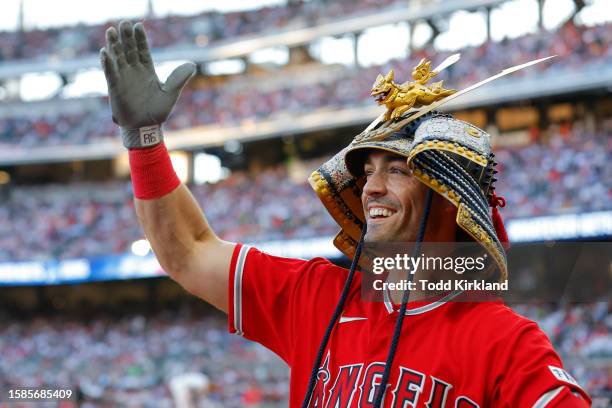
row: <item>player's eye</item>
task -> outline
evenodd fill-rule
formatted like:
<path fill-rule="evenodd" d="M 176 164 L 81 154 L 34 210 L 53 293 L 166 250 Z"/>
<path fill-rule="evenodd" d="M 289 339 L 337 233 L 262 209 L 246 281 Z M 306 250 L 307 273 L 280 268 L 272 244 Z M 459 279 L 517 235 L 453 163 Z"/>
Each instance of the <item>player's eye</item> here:
<path fill-rule="evenodd" d="M 393 174 L 397 174 L 408 175 L 408 171 L 402 168 L 394 166 L 393 166 L 389 168 L 389 173 Z"/>

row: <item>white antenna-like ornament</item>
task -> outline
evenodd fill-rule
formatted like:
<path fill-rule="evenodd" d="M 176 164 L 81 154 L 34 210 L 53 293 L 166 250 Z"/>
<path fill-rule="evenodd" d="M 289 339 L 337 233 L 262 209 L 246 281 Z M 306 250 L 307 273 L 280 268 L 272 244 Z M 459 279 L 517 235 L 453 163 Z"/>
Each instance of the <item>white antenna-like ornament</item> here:
<path fill-rule="evenodd" d="M 446 97 L 419 110 L 419 112 L 407 118 L 400 122 L 403 126 L 404 123 L 408 123 L 450 101 L 456 98 L 482 86 L 497 79 L 509 74 L 550 59 L 556 57 L 556 55 L 534 60 L 505 69 L 497 74 L 485 79 L 462 90 Z"/>
<path fill-rule="evenodd" d="M 498 73 L 466 88 L 443 98 L 431 104 L 418 109 L 411 109 L 407 114 L 414 113 L 396 124 L 396 125 L 401 127 L 448 102 L 456 98 L 497 79 L 528 67 L 545 61 L 557 56 L 555 55 L 534 60 L 505 69 Z M 443 61 L 434 71 L 438 72 L 444 69 L 458 61 L 460 57 L 460 54 L 454 54 Z M 384 116 L 384 112 L 366 128 L 365 132 L 369 131 L 375 127 L 380 122 Z"/>

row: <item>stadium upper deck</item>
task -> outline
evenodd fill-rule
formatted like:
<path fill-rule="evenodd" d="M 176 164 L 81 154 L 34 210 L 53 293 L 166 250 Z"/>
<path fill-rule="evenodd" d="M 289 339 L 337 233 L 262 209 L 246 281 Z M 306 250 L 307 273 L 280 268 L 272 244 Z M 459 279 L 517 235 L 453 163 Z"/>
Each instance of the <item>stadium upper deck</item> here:
<path fill-rule="evenodd" d="M 432 20 L 459 10 L 476 10 L 485 8 L 489 17 L 492 7 L 502 4 L 508 0 L 451 0 L 443 2 L 438 0 L 382 0 L 338 1 L 313 0 L 309 1 L 288 1 L 286 5 L 262 8 L 252 11 L 229 13 L 203 13 L 195 16 L 154 18 L 152 11 L 146 19 L 156 51 L 155 58 L 159 62 L 186 58 L 198 62 L 212 61 L 227 58 L 245 56 L 259 49 L 276 46 L 301 46 L 323 36 L 336 36 L 351 33 L 357 34 L 368 28 L 405 21 L 426 21 L 436 34 L 440 31 Z M 5 46 L 4 64 L 0 64 L 0 78 L 16 77 L 31 72 L 55 71 L 65 75 L 82 69 L 97 68 L 98 39 L 103 38 L 104 29 L 114 22 L 99 25 L 66 27 L 46 30 L 22 30 L 0 34 L 0 44 Z M 542 8 L 540 8 L 540 28 L 542 25 Z"/>
<path fill-rule="evenodd" d="M 290 118 L 312 112 L 365 107 L 367 111 L 356 110 L 352 113 L 359 125 L 368 122 L 375 116 L 378 109 L 370 99 L 368 91 L 376 74 L 394 67 L 399 81 L 409 79 L 412 68 L 422 56 L 440 61 L 449 54 L 423 51 L 414 52 L 408 59 L 392 61 L 384 65 L 367 68 L 341 68 L 316 65 L 272 74 L 239 77 L 219 84 L 210 84 L 204 78 L 185 90 L 167 126 L 171 130 L 190 129 L 208 125 L 214 129 L 221 126 L 238 125 L 277 118 Z M 475 106 L 497 103 L 505 99 L 524 99 L 564 92 L 568 86 L 570 91 L 601 88 L 612 79 L 612 23 L 591 27 L 577 26 L 569 22 L 555 32 L 542 31 L 515 39 L 499 42 L 489 41 L 480 46 L 462 50 L 462 60 L 443 73 L 443 77 L 450 86 L 461 89 L 506 67 L 544 56 L 557 55 L 557 59 L 522 72 L 494 85 L 498 87 L 492 93 L 490 87 L 477 95 Z M 30 109 L 22 114 L 6 114 L 0 121 L 0 145 L 5 153 L 0 156 L 0 162 L 7 163 L 20 157 L 14 153 L 26 148 L 40 148 L 46 146 L 74 145 L 96 142 L 109 144 L 108 158 L 120 151 L 115 128 L 110 119 L 110 112 L 104 99 L 86 99 L 82 106 L 83 112 L 74 112 L 75 108 L 71 101 L 52 101 L 48 112 L 37 117 Z M 207 143 L 206 130 L 201 128 L 192 147 Z M 248 139 L 248 131 L 241 130 L 234 133 Z M 76 157 L 85 157 L 88 153 L 76 150 Z M 26 157 L 32 160 L 34 156 L 30 151 Z M 69 112 L 63 112 L 63 104 L 67 107 Z"/>
<path fill-rule="evenodd" d="M 185 90 L 167 126 L 168 146 L 195 149 L 211 143 L 224 144 L 219 134 L 235 139 L 295 134 L 305 127 L 323 125 L 340 135 L 339 119 L 358 127 L 370 121 L 380 110 L 370 99 L 368 91 L 376 74 L 395 68 L 398 82 L 409 79 L 412 68 L 421 57 L 433 58 L 436 64 L 449 54 L 416 49 L 408 58 L 366 68 L 322 65 L 317 63 L 295 65 L 270 73 L 252 73 L 217 82 L 201 75 Z M 4 239 L 0 239 L 0 260 L 67 258 L 126 252 L 133 241 L 141 237 L 141 232 L 133 217 L 130 201 L 131 193 L 122 181 L 109 184 L 97 184 L 91 187 L 109 194 L 101 199 L 95 194 L 79 195 L 82 183 L 31 190 L 9 184 L 10 196 L 0 209 Z M 612 23 L 587 28 L 569 21 L 556 31 L 541 30 L 512 40 L 492 41 L 461 50 L 463 59 L 442 74 L 447 86 L 461 88 L 509 66 L 552 54 L 559 55 L 553 63 L 543 64 L 482 89 L 467 105 L 471 107 L 489 106 L 483 126 L 495 123 L 495 105 L 507 100 L 517 101 L 584 89 L 597 90 L 593 94 L 604 100 L 606 79 L 612 79 Z M 500 185 L 514 205 L 503 213 L 513 218 L 564 213 L 610 210 L 610 176 L 604 165 L 611 155 L 609 109 L 585 118 L 584 106 L 592 101 L 586 96 L 565 120 L 585 119 L 597 124 L 571 133 L 576 140 L 564 140 L 561 146 L 543 145 L 522 146 L 515 151 L 501 150 L 508 172 L 517 175 Z M 35 103 L 5 104 L 0 111 L 0 166 L 61 161 L 68 163 L 94 158 L 114 158 L 123 151 L 105 99 L 97 98 L 56 99 Z M 216 228 L 226 239 L 256 241 L 316 237 L 334 234 L 335 227 L 322 211 L 302 212 L 311 208 L 304 197 L 312 197 L 307 184 L 294 185 L 273 172 L 263 174 L 253 182 L 282 189 L 288 194 L 281 207 L 261 205 L 262 212 L 256 215 L 239 205 L 218 215 Z M 194 186 L 196 194 L 214 197 L 220 202 L 244 193 L 259 202 L 263 199 L 241 183 L 231 184 L 235 178 L 214 187 Z M 522 133 L 549 125 L 537 121 L 522 125 Z M 576 182 L 577 172 L 590 180 L 587 187 L 577 191 Z M 118 172 L 107 170 L 106 178 L 121 178 Z M 545 112 L 547 101 L 532 108 Z M 283 208 L 291 208 L 295 219 L 291 220 Z M 324 115 L 325 120 L 311 120 L 317 115 Z M 529 183 L 526 176 L 537 178 L 537 182 Z M 38 228 L 37 240 L 29 233 Z M 91 240 L 79 239 L 86 231 Z M 555 150 L 555 163 L 549 152 Z M 3 167 L 10 173 L 16 168 Z M 546 122 L 547 113 L 539 116 Z"/>
<path fill-rule="evenodd" d="M 146 25 L 151 43 L 158 49 L 200 47 L 224 40 L 229 40 L 242 36 L 256 34 L 260 35 L 274 31 L 315 25 L 342 17 L 372 12 L 382 7 L 393 6 L 405 7 L 408 2 L 404 0 L 342 0 L 333 2 L 299 1 L 281 5 L 228 13 L 207 12 L 192 16 L 169 16 L 161 18 L 154 17 L 146 19 Z M 112 21 L 98 25 L 81 25 L 48 29 L 38 29 L 0 33 L 0 61 L 34 59 L 39 61 L 79 57 L 95 54 L 100 50 L 100 39 L 104 39 L 104 32 L 108 26 L 117 22 Z"/>
<path fill-rule="evenodd" d="M 287 405 L 286 369 L 257 348 L 224 334 L 223 322 L 178 313 L 115 317 L 88 315 L 86 320 L 65 320 L 61 295 L 44 306 L 61 311 L 63 318 L 43 320 L 2 319 L 0 326 L 0 354 L 7 357 L 0 362 L 0 387 L 78 385 L 84 405 L 116 405 L 127 399 L 143 406 L 173 406 L 166 382 L 175 372 L 208 371 L 214 390 L 201 404 L 209 406 Z M 556 32 L 544 32 L 463 50 L 463 60 L 443 76 L 450 86 L 460 88 L 510 65 L 540 56 L 559 54 L 555 63 L 525 73 L 468 100 L 470 107 L 534 97 L 539 98 L 532 110 L 549 108 L 543 96 L 589 89 L 592 93 L 576 102 L 574 111 L 588 123 L 557 120 L 550 128 L 523 127 L 531 143 L 498 149 L 501 176 L 497 188 L 509 204 L 501 211 L 505 219 L 561 214 L 567 215 L 612 209 L 612 131 L 611 110 L 584 118 L 583 111 L 593 95 L 601 96 L 612 79 L 611 24 L 590 28 L 568 24 Z M 93 263 L 114 254 L 126 254 L 142 232 L 134 216 L 131 190 L 127 181 L 51 184 L 31 186 L 3 185 L 0 179 L 0 273 L 8 271 L 22 285 L 28 285 L 26 267 L 36 275 L 43 265 L 54 279 L 59 276 L 62 263 L 78 267 L 78 257 L 91 257 Z M 406 59 L 364 69 L 317 65 L 265 76 L 250 75 L 215 84 L 197 82 L 186 90 L 169 125 L 169 137 L 178 136 L 173 131 L 196 129 L 197 141 L 186 143 L 192 148 L 208 141 L 219 128 L 229 126 L 228 135 L 252 137 L 257 123 L 268 129 L 274 120 L 286 119 L 287 127 L 277 126 L 266 134 L 296 134 L 302 122 L 323 111 L 331 129 L 340 125 L 338 111 L 350 112 L 360 126 L 377 113 L 367 93 L 375 75 L 393 66 L 398 80 L 406 80 L 413 65 L 423 56 L 441 60 L 446 54 L 416 52 Z M 226 239 L 247 242 L 300 239 L 332 235 L 338 230 L 307 184 L 290 182 L 287 168 L 281 165 L 251 174 L 235 171 L 231 177 L 215 185 L 190 186 L 197 200 L 203 204 L 215 230 Z M 122 151 L 103 97 L 4 105 L 0 110 L 0 167 L 19 157 L 32 160 L 43 149 L 42 161 L 79 160 L 94 152 L 109 158 Z M 218 43 L 267 30 L 283 30 L 361 13 L 373 14 L 380 6 L 403 7 L 408 0 L 342 0 L 324 12 L 313 2 L 298 2 L 287 7 L 224 15 L 216 14 L 150 20 L 147 26 L 157 47 L 171 49 Z M 565 359 L 568 368 L 592 395 L 609 401 L 612 391 L 609 363 L 612 355 L 608 304 L 600 302 L 565 308 L 525 305 L 520 312 L 538 321 Z M 98 50 L 104 26 L 82 27 L 22 33 L 22 37 L 0 34 L 0 49 L 13 54 L 18 65 L 33 57 L 50 61 L 84 55 Z M 324 159 L 320 158 L 303 166 L 312 170 Z M 152 297 L 155 292 L 152 280 L 146 282 Z M 147 257 L 136 260 L 144 271 Z M 83 285 L 73 286 L 74 292 L 83 291 Z M 112 279 L 128 277 L 116 272 Z M 82 179 L 94 176 L 81 172 Z"/>

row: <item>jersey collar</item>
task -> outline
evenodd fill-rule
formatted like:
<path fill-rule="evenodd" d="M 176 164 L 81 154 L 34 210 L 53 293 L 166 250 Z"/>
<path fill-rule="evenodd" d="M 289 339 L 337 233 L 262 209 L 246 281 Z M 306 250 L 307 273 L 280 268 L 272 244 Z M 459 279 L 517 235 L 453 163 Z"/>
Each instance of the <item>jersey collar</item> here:
<path fill-rule="evenodd" d="M 440 307 L 460 294 L 463 291 L 454 291 L 447 294 L 443 297 L 434 301 L 430 302 L 418 307 L 410 309 L 406 308 L 405 315 L 416 315 L 424 313 Z M 396 311 L 393 304 L 391 300 L 387 288 L 384 292 L 384 303 L 387 310 L 389 314 L 390 314 Z M 424 302 L 418 302 L 421 303 L 426 303 Z"/>

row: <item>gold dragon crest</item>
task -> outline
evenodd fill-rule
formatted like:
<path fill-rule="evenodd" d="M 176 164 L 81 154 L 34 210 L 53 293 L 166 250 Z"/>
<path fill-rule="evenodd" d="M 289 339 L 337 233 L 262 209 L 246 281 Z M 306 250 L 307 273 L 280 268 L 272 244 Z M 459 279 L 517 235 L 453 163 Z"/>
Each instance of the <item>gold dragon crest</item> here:
<path fill-rule="evenodd" d="M 408 81 L 399 85 L 394 82 L 394 71 L 392 68 L 386 76 L 379 74 L 375 81 L 371 91 L 371 95 L 379 105 L 385 105 L 387 109 L 384 116 L 385 121 L 401 117 L 405 112 L 412 108 L 417 108 L 431 104 L 456 92 L 456 90 L 443 88 L 443 81 L 436 82 L 429 85 L 426 83 L 439 73 L 431 70 L 431 61 L 422 59 L 412 72 L 413 81 Z"/>

